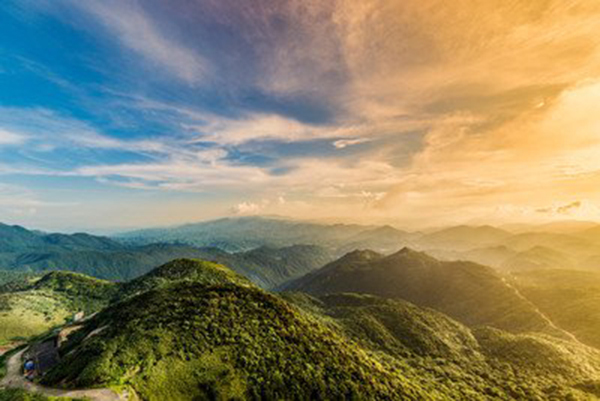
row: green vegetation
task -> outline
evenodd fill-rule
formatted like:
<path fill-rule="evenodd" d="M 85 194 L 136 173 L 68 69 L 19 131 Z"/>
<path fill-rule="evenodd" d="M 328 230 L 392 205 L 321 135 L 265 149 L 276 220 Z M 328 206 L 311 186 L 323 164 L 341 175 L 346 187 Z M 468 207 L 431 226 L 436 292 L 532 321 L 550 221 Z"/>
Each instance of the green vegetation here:
<path fill-rule="evenodd" d="M 477 342 L 469 330 L 455 321 L 436 311 L 420 308 L 405 301 L 380 298 L 368 295 L 354 294 L 335 294 L 321 297 L 322 306 L 326 314 L 333 317 L 347 328 L 349 333 L 390 354 L 398 356 L 416 355 L 453 360 L 457 360 L 466 356 L 474 356 L 473 351 L 478 347 Z M 444 332 L 444 336 L 439 335 Z"/>
<path fill-rule="evenodd" d="M 600 349 L 600 273 L 584 271 L 560 270 L 544 270 L 542 271 L 531 271 L 514 273 L 512 277 L 515 286 L 529 299 L 533 302 L 560 327 L 570 332 L 582 342 Z"/>
<path fill-rule="evenodd" d="M 204 286 L 198 283 L 185 282 L 148 292 L 104 311 L 81 330 L 67 347 L 61 364 L 44 379 L 47 384 L 66 382 L 78 386 L 131 384 L 143 399 L 154 400 L 208 398 L 295 399 L 386 398 L 402 396 L 408 399 L 421 399 L 425 396 L 416 386 L 389 371 L 377 361 L 330 330 L 293 310 L 284 301 L 257 288 L 235 285 Z M 98 334 L 85 338 L 99 329 Z"/>
<path fill-rule="evenodd" d="M 69 309 L 74 310 L 80 310 L 89 313 L 95 312 L 107 305 L 109 300 L 112 299 L 117 292 L 119 287 L 117 284 L 76 273 L 55 271 L 45 275 L 33 283 L 29 290 L 41 292 L 48 292 L 62 295 L 69 300 Z"/>
<path fill-rule="evenodd" d="M 539 334 L 511 334 L 495 329 L 478 329 L 473 331 L 439 312 L 421 308 L 405 301 L 360 294 L 335 294 L 316 297 L 301 293 L 284 293 L 278 296 L 265 292 L 225 267 L 210 262 L 178 260 L 134 281 L 117 302 L 86 322 L 81 330 L 73 333 L 61 351 L 64 359 L 44 379 L 45 384 L 83 387 L 131 385 L 144 400 L 228 399 L 507 399 L 594 399 L 600 386 L 600 356 L 597 351 L 578 344 Z M 371 252 L 360 252 L 346 259 L 378 260 L 379 256 Z M 350 272 L 358 265 L 345 264 Z"/>
<path fill-rule="evenodd" d="M 131 245 L 86 235 L 48 235 L 7 226 L 0 228 L 11 234 L 2 240 L 11 252 L 0 253 L 0 262 L 14 258 L 10 268 L 34 270 L 28 273 L 0 272 L 0 343 L 41 333 L 68 320 L 76 311 L 99 312 L 71 334 L 60 350 L 62 361 L 43 378 L 45 385 L 64 387 L 131 387 L 145 400 L 234 399 L 407 399 L 589 400 L 600 398 L 600 351 L 572 340 L 561 329 L 574 334 L 583 343 L 600 348 L 600 299 L 600 274 L 548 268 L 558 265 L 574 268 L 586 250 L 589 264 L 595 259 L 588 240 L 574 235 L 539 233 L 514 234 L 489 227 L 458 227 L 420 236 L 389 227 L 325 226 L 252 218 L 204 223 L 187 229 L 201 236 L 194 238 L 206 245 L 221 245 L 237 253 L 182 244 Z M 279 246 L 310 237 L 333 249 L 370 243 L 377 249 L 392 249 L 397 242 L 413 241 L 434 246 L 455 247 L 457 251 L 436 251 L 436 255 L 453 258 L 464 254 L 479 260 L 489 259 L 515 273 L 505 277 L 488 267 L 465 261 L 442 261 L 407 248 L 388 256 L 369 250 L 352 252 L 333 262 L 326 248 L 310 245 Z M 35 270 L 66 266 L 98 276 L 132 280 L 120 285 L 75 273 L 51 272 L 41 276 Z M 18 391 L 0 391 L 0 399 L 46 400 Z M 36 252 L 17 253 L 24 244 L 36 244 Z M 271 294 L 258 287 L 296 291 Z M 244 250 L 261 242 L 275 245 Z"/>
<path fill-rule="evenodd" d="M 37 275 L 33 273 L 27 272 L 16 271 L 0 270 L 0 292 L 2 292 L 11 285 L 17 285 L 21 283 L 26 283 L 30 280 L 37 277 Z"/>
<path fill-rule="evenodd" d="M 421 375 L 421 383 L 426 386 L 433 380 L 449 399 L 561 399 L 582 400 L 595 399 L 599 394 L 600 353 L 593 349 L 571 342 L 540 334 L 510 334 L 496 329 L 486 328 L 471 330 L 436 311 L 420 308 L 405 301 L 384 299 L 367 295 L 351 294 L 335 294 L 316 298 L 300 293 L 283 293 L 284 298 L 306 311 L 321 316 L 329 325 L 336 326 L 346 335 L 365 348 L 393 356 L 404 376 L 416 383 L 420 379 L 410 376 L 411 371 L 401 366 L 406 362 Z"/>
<path fill-rule="evenodd" d="M 315 272 L 308 275 L 289 285 L 287 289 L 317 294 L 351 292 L 371 294 L 389 298 L 404 299 L 421 306 L 432 307 L 470 326 L 488 325 L 502 329 L 516 332 L 537 331 L 558 334 L 536 310 L 532 305 L 517 294 L 493 269 L 470 262 L 441 262 L 423 253 L 405 248 L 398 253 L 385 257 L 370 251 L 353 252 Z"/>
<path fill-rule="evenodd" d="M 179 259 L 168 263 L 155 269 L 149 273 L 124 285 L 118 295 L 119 299 L 142 293 L 150 290 L 162 288 L 175 283 L 186 282 L 194 282 L 202 285 L 235 284 L 243 285 L 247 286 L 252 284 L 246 278 L 239 275 L 227 267 L 211 262 L 201 260 Z"/>
<path fill-rule="evenodd" d="M 39 334 L 55 326 L 63 323 L 74 311 L 69 310 L 64 298 L 61 296 L 56 296 L 50 293 L 33 291 L 4 294 L 0 294 L 0 341 L 5 341 L 23 339 Z"/>
<path fill-rule="evenodd" d="M 24 390 L 20 389 L 0 389 L 0 401 L 84 401 L 70 398 L 58 397 L 47 397 L 39 394 L 28 392 Z"/>
<path fill-rule="evenodd" d="M 118 288 L 116 284 L 69 272 L 51 272 L 40 278 L 31 279 L 11 285 L 5 284 L 0 293 L 0 342 L 18 339 L 24 339 L 44 332 L 53 327 L 63 324 L 76 312 L 93 313 L 108 305 L 109 301 L 115 296 Z"/>
<path fill-rule="evenodd" d="M 270 288 L 299 277 L 330 262 L 333 258 L 330 252 L 322 247 L 314 245 L 293 245 L 282 248 L 266 247 L 229 253 L 213 247 L 199 248 L 181 243 L 154 243 L 139 245 L 128 245 L 103 237 L 99 237 L 86 234 L 45 234 L 27 230 L 21 227 L 0 225 L 0 234 L 5 234 L 0 240 L 0 263 L 7 271 L 0 271 L 0 293 L 3 284 L 9 281 L 14 282 L 43 271 L 54 270 L 68 270 L 104 279 L 119 281 L 127 281 L 140 276 L 158 266 L 179 258 L 203 259 L 210 260 L 225 264 L 264 288 Z M 222 245 L 225 249 L 229 248 L 226 243 L 218 241 L 209 245 Z"/>

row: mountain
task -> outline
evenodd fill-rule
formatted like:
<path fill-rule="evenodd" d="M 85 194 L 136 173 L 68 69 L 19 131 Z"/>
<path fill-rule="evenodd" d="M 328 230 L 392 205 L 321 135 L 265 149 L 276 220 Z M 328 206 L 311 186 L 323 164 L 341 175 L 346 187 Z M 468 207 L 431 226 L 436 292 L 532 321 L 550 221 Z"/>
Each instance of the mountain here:
<path fill-rule="evenodd" d="M 565 253 L 543 246 L 534 246 L 536 247 L 517 253 L 500 264 L 500 268 L 507 271 L 537 270 L 548 269 L 570 269 L 578 267 L 577 263 Z"/>
<path fill-rule="evenodd" d="M 287 290 L 301 291 L 313 294 L 323 294 L 343 292 L 352 292 L 370 294 L 390 298 L 398 298 L 407 300 L 421 306 L 432 307 L 470 326 L 487 325 L 515 332 L 535 331 L 546 332 L 555 332 L 544 317 L 539 314 L 533 306 L 512 288 L 491 268 L 465 261 L 446 262 L 440 261 L 424 253 L 405 248 L 397 253 L 386 257 L 369 251 L 353 252 L 306 276 L 283 287 Z"/>
<path fill-rule="evenodd" d="M 15 272 L 37 272 L 51 270 L 69 270 L 100 278 L 119 281 L 127 281 L 144 274 L 155 267 L 179 258 L 196 258 L 212 260 L 227 264 L 262 287 L 269 288 L 299 277 L 333 260 L 334 256 L 331 251 L 316 245 L 294 245 L 282 248 L 264 247 L 243 252 L 231 253 L 215 248 L 201 248 L 180 244 L 156 244 L 140 245 L 124 244 L 105 237 L 100 237 L 82 233 L 69 235 L 63 234 L 46 234 L 16 226 L 0 225 L 0 231 L 4 233 L 4 237 L 0 237 L 0 268 Z"/>
<path fill-rule="evenodd" d="M 415 238 L 418 238 L 419 234 L 415 234 L 400 230 L 388 225 L 363 231 L 352 237 L 348 238 L 342 246 L 338 248 L 338 252 L 346 253 L 358 249 L 372 249 L 378 252 L 385 253 L 391 253 L 397 251 L 402 247 L 411 244 Z"/>
<path fill-rule="evenodd" d="M 562 234 L 575 234 L 588 229 L 594 228 L 599 226 L 598 222 L 578 220 L 562 220 L 540 224 L 510 224 L 502 225 L 498 228 L 501 228 L 516 234 L 531 232 L 546 232 Z"/>
<path fill-rule="evenodd" d="M 300 244 L 316 245 L 326 248 L 340 255 L 357 248 L 370 248 L 383 252 L 394 252 L 421 234 L 405 232 L 389 226 L 366 226 L 354 224 L 322 224 L 279 218 L 254 216 L 250 217 L 227 218 L 169 228 L 148 229 L 121 234 L 118 239 L 127 243 L 139 245 L 159 242 L 170 243 L 182 243 L 199 247 L 216 247 L 231 252 L 245 251 L 264 246 L 280 248 Z"/>
<path fill-rule="evenodd" d="M 107 250 L 118 250 L 123 248 L 123 245 L 106 237 L 93 236 L 85 233 L 78 233 L 70 235 L 56 233 L 48 234 L 36 231 L 28 230 L 20 226 L 11 226 L 0 223 L 0 253 L 18 253 L 25 249 L 37 248 L 41 251 L 49 249 L 75 250 L 82 249 Z"/>
<path fill-rule="evenodd" d="M 136 280 L 138 291 L 126 295 L 81 325 L 60 348 L 61 360 L 42 380 L 45 385 L 73 387 L 129 386 L 143 400 L 238 399 L 523 399 L 591 399 L 599 395 L 600 354 L 595 350 L 576 343 L 534 334 L 516 335 L 493 329 L 472 330 L 437 311 L 421 308 L 405 301 L 358 294 L 332 294 L 316 298 L 300 293 L 271 294 L 260 289 L 225 267 L 205 261 L 180 260 L 161 267 Z M 359 252 L 348 259 L 373 261 L 382 257 L 372 252 Z"/>
<path fill-rule="evenodd" d="M 128 242 L 138 244 L 145 244 L 157 242 L 176 243 L 182 243 L 202 247 L 217 247 L 227 251 L 234 252 L 244 251 L 263 246 L 282 247 L 298 244 L 308 244 L 324 246 L 336 246 L 341 242 L 371 227 L 356 225 L 347 225 L 343 224 L 327 225 L 275 218 L 261 217 L 241 217 L 237 218 L 227 218 L 170 228 L 148 229 L 131 232 L 120 235 L 119 238 Z"/>
<path fill-rule="evenodd" d="M 517 252 L 503 245 L 493 246 L 473 249 L 463 253 L 458 257 L 453 259 L 469 260 L 477 263 L 494 267 L 502 266 L 506 261 L 515 256 Z"/>
<path fill-rule="evenodd" d="M 544 268 L 553 269 L 596 270 L 600 269 L 600 254 L 597 249 L 599 244 L 593 234 L 596 228 L 587 229 L 582 232 L 577 231 L 575 227 L 588 227 L 589 224 L 558 224 L 538 227 L 530 226 L 522 228 L 536 229 L 541 231 L 527 231 L 514 234 L 489 226 L 472 227 L 468 226 L 453 227 L 426 234 L 412 241 L 415 247 L 424 250 L 438 258 L 445 260 L 468 260 L 498 268 L 504 271 L 527 269 L 537 269 Z M 558 232 L 542 231 L 544 229 L 556 229 Z"/>
<path fill-rule="evenodd" d="M 77 386 L 94 386 L 128 382 L 142 398 L 147 400 L 230 399 L 290 399 L 391 398 L 420 399 L 426 395 L 417 386 L 392 373 L 373 358 L 348 344 L 335 332 L 295 311 L 284 301 L 253 286 L 242 286 L 234 284 L 207 285 L 189 280 L 152 290 L 110 307 L 95 317 L 68 343 L 60 364 L 43 379 L 48 384 L 64 383 Z"/>
<path fill-rule="evenodd" d="M 574 234 L 572 234 L 576 236 L 595 243 L 600 245 L 600 225 L 596 225 L 595 227 L 590 227 L 582 230 Z"/>
<path fill-rule="evenodd" d="M 467 357 L 473 362 L 479 358 L 475 351 L 478 347 L 477 341 L 469 329 L 441 313 L 433 310 L 418 307 L 406 301 L 397 299 L 387 299 L 365 294 L 341 293 L 326 295 L 314 298 L 296 293 L 283 293 L 284 298 L 305 308 L 309 305 L 319 313 L 333 318 L 342 324 L 347 334 L 365 345 L 399 357 L 407 357 L 415 354 L 425 357 L 442 358 L 455 361 Z"/>
<path fill-rule="evenodd" d="M 232 270 L 222 265 L 212 262 L 200 260 L 178 259 L 161 266 L 138 278 L 122 285 L 117 297 L 119 299 L 130 297 L 150 290 L 163 288 L 177 283 L 194 282 L 207 286 L 212 285 L 217 285 L 236 284 L 242 286 L 248 286 L 252 283 L 243 276 L 239 275 Z"/>
<path fill-rule="evenodd" d="M 276 248 L 264 246 L 249 251 L 218 256 L 213 259 L 227 265 L 247 277 L 255 283 L 264 288 L 270 288 L 300 277 L 311 271 L 315 270 L 335 259 L 333 253 L 322 247 L 314 245 L 295 245 L 282 248 Z"/>
<path fill-rule="evenodd" d="M 558 251 L 570 254 L 574 257 L 578 257 L 581 255 L 588 255 L 593 254 L 598 245 L 589 240 L 572 235 L 543 232 L 531 232 L 527 233 L 518 234 L 504 240 L 502 244 L 512 249 L 519 251 L 524 251 L 539 246 L 543 246 Z"/>
<path fill-rule="evenodd" d="M 20 280 L 13 285 L 6 285 L 0 286 L 0 342 L 37 335 L 56 325 L 62 324 L 76 312 L 84 311 L 89 314 L 97 311 L 108 305 L 117 292 L 117 284 L 70 272 L 52 272 L 42 276 Z"/>
<path fill-rule="evenodd" d="M 449 249 L 455 251 L 460 251 L 489 246 L 497 245 L 505 239 L 513 235 L 507 231 L 490 226 L 467 226 L 463 225 L 444 229 L 423 235 L 418 241 L 420 247 L 424 249 Z"/>
<path fill-rule="evenodd" d="M 586 344 L 600 348 L 600 273 L 588 271 L 558 270 L 546 270 L 542 271 L 522 271 L 514 272 L 512 276 L 514 284 L 519 290 L 558 325 L 573 334 L 577 339 Z"/>

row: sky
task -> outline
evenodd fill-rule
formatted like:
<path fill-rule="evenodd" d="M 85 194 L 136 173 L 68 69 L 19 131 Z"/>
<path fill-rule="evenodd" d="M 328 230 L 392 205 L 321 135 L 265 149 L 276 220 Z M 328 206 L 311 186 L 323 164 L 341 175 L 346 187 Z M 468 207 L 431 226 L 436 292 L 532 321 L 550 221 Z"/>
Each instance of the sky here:
<path fill-rule="evenodd" d="M 408 228 L 453 224 L 540 222 L 567 219 L 600 221 L 600 3 L 596 0 L 254 0 L 97 0 L 5 0 L 0 7 L 0 221 L 44 229 L 106 231 L 177 224 L 234 215 L 276 215 L 304 219 L 374 223 L 388 222 Z"/>

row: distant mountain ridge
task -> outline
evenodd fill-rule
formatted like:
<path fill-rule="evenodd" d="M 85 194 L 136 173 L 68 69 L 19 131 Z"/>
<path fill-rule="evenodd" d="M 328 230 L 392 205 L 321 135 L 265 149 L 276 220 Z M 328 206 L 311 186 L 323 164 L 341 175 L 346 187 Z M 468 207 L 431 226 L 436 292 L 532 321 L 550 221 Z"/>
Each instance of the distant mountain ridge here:
<path fill-rule="evenodd" d="M 139 276 L 158 266 L 178 258 L 200 258 L 224 263 L 253 280 L 257 284 L 266 288 L 278 285 L 288 280 L 296 278 L 333 260 L 334 256 L 325 248 L 315 245 L 305 245 L 297 244 L 282 248 L 262 247 L 243 252 L 229 253 L 217 248 L 201 248 L 180 244 L 159 244 L 135 245 L 123 243 L 110 238 L 95 236 L 83 233 L 71 234 L 49 234 L 28 230 L 19 226 L 0 225 L 0 270 L 33 272 L 51 270 L 68 270 L 82 273 L 103 279 L 126 281 Z"/>
<path fill-rule="evenodd" d="M 155 242 L 180 243 L 202 247 L 217 247 L 231 252 L 243 251 L 263 246 L 282 247 L 298 244 L 317 245 L 334 249 L 342 247 L 355 246 L 366 243 L 379 251 L 394 251 L 412 238 L 413 234 L 399 230 L 390 226 L 384 226 L 349 224 L 324 224 L 253 216 L 253 217 L 226 218 L 176 227 L 140 230 L 122 234 L 117 237 L 121 240 L 136 244 L 145 244 Z"/>
<path fill-rule="evenodd" d="M 58 270 L 72 270 L 106 279 L 125 281 L 141 275 L 157 266 L 177 258 L 198 258 L 217 261 L 232 267 L 264 288 L 271 288 L 297 278 L 355 249 L 371 249 L 382 254 L 391 254 L 406 246 L 423 251 L 443 261 L 469 260 L 509 272 L 536 269 L 600 270 L 600 243 L 591 224 L 568 224 L 570 234 L 524 230 L 515 233 L 489 226 L 456 226 L 425 233 L 403 231 L 391 226 L 344 224 L 323 224 L 256 216 L 221 219 L 172 228 L 143 230 L 111 238 L 82 233 L 72 234 L 45 233 L 26 229 L 22 227 L 0 224 L 0 270 L 25 271 Z M 564 229 L 560 224 L 548 226 Z"/>

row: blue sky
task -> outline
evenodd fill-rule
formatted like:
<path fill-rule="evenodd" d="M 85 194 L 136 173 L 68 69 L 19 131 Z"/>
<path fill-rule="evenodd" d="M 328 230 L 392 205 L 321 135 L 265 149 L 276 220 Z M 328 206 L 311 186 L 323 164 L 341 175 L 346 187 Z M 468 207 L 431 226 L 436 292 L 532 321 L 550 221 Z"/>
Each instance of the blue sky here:
<path fill-rule="evenodd" d="M 48 229 L 109 231 L 137 227 L 181 223 L 225 215 L 248 214 L 277 214 L 300 217 L 381 221 L 389 219 L 410 225 L 486 218 L 500 211 L 510 218 L 537 217 L 535 210 L 558 210 L 561 204 L 580 200 L 592 215 L 595 195 L 589 191 L 556 197 L 549 186 L 545 198 L 531 199 L 521 193 L 530 184 L 520 177 L 523 159 L 518 150 L 522 143 L 505 133 L 512 123 L 528 128 L 520 137 L 540 135 L 530 124 L 554 102 L 559 105 L 586 82 L 595 82 L 596 44 L 591 28 L 599 15 L 591 8 L 575 21 L 562 16 L 563 8 L 582 2 L 563 2 L 561 7 L 517 2 L 516 9 L 496 7 L 497 19 L 486 21 L 491 9 L 463 4 L 443 7 L 428 15 L 424 2 L 368 1 L 363 3 L 304 1 L 141 1 L 7 0 L 0 9 L 0 220 Z M 575 71 L 565 71 L 549 63 L 564 54 L 564 48 L 572 49 L 569 57 L 582 63 Z M 524 43 L 519 36 L 525 28 L 533 38 L 537 32 L 555 32 Z M 506 160 L 493 159 L 500 151 L 513 152 Z M 547 152 L 545 161 L 559 160 L 559 154 Z M 476 176 L 471 166 L 487 160 Z M 508 189 L 513 196 L 497 200 Z"/>

